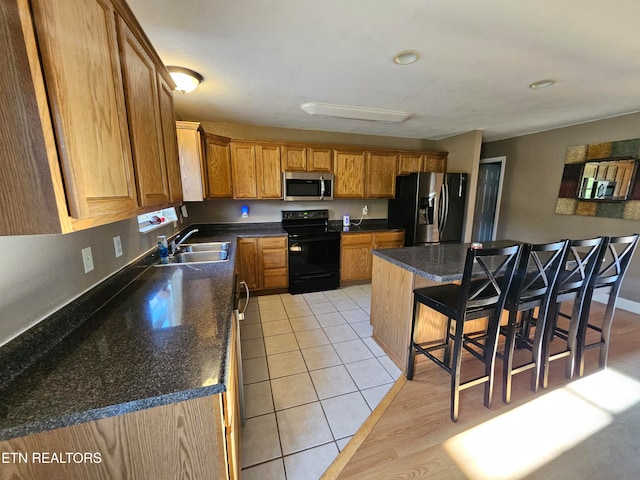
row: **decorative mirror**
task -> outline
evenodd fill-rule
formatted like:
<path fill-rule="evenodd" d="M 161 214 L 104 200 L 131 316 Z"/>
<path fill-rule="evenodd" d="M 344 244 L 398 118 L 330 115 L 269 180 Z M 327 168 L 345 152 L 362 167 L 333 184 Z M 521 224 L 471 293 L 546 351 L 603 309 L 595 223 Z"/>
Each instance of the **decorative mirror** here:
<path fill-rule="evenodd" d="M 598 200 L 617 201 L 626 200 L 629 195 L 634 175 L 636 161 L 633 159 L 600 159 L 598 160 L 586 162 L 584 165 L 577 195 L 577 198 L 583 200 Z"/>
<path fill-rule="evenodd" d="M 640 138 L 635 139 L 586 145 L 572 146 L 568 148 L 555 213 L 567 215 L 578 215 L 636 220 L 640 220 L 640 177 L 637 173 L 637 164 L 640 157 Z"/>

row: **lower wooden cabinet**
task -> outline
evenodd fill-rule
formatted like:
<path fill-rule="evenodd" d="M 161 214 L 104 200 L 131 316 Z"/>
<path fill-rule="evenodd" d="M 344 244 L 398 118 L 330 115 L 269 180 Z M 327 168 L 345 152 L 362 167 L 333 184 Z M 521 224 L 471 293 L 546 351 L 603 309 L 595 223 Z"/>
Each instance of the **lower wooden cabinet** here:
<path fill-rule="evenodd" d="M 383 231 L 372 233 L 341 233 L 340 282 L 370 281 L 372 276 L 372 249 L 395 248 L 402 248 L 404 245 L 404 231 Z"/>
<path fill-rule="evenodd" d="M 236 264 L 241 279 L 245 281 L 250 290 L 255 291 L 288 288 L 288 245 L 286 235 L 277 237 L 239 238 Z"/>
<path fill-rule="evenodd" d="M 237 456 L 230 461 L 230 452 L 238 451 L 239 444 L 233 438 L 233 429 L 226 426 L 231 420 L 226 417 L 224 393 L 179 402 L 56 429 L 0 442 L 0 451 L 24 453 L 30 461 L 34 452 L 85 452 L 90 456 L 87 461 L 58 463 L 14 462 L 2 464 L 0 477 L 39 480 L 63 479 L 78 480 L 105 478 L 140 479 L 144 478 L 163 479 L 184 478 L 233 480 L 240 477 L 230 474 L 240 469 Z"/>

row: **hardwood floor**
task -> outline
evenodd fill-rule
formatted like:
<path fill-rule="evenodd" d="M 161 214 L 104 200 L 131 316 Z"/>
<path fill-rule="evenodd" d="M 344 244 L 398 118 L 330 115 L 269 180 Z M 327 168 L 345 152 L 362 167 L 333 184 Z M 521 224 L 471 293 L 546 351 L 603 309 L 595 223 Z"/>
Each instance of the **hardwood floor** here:
<path fill-rule="evenodd" d="M 375 424 L 353 438 L 354 448 L 347 447 L 323 478 L 344 480 L 437 479 L 638 479 L 640 464 L 640 316 L 618 309 L 613 325 L 609 365 L 606 370 L 597 370 L 597 350 L 588 351 L 584 377 L 570 382 L 564 378 L 564 359 L 551 363 L 550 388 L 534 393 L 529 390 L 529 372 L 514 376 L 512 402 L 508 405 L 502 403 L 499 376 L 491 410 L 483 407 L 481 385 L 461 392 L 460 422 L 454 424 L 449 417 L 450 377 L 433 363 L 425 360 L 416 365 L 414 380 L 401 385 L 404 376 L 389 394 L 397 393 Z M 467 358 L 462 369 L 463 378 L 473 375 L 479 362 Z M 602 316 L 603 305 L 593 303 L 592 316 Z M 496 369 L 501 374 L 502 364 L 499 360 Z"/>

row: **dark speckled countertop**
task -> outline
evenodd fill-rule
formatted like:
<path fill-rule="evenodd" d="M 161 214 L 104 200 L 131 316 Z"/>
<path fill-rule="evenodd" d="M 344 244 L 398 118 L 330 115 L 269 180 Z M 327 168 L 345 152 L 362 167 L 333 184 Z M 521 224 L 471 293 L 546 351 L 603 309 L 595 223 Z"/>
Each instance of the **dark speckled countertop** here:
<path fill-rule="evenodd" d="M 261 225 L 225 226 L 194 225 L 201 231 L 189 239 L 194 242 L 213 241 L 232 241 L 229 262 L 157 268 L 150 265 L 158 260 L 154 254 L 118 275 L 127 277 L 122 286 L 110 286 L 116 291 L 95 295 L 81 308 L 89 312 L 82 324 L 63 335 L 56 345 L 26 370 L 14 376 L 3 372 L 6 381 L 0 393 L 0 440 L 16 437 L 156 406 L 224 392 L 228 381 L 230 332 L 233 300 L 235 257 L 235 239 L 240 236 L 285 235 L 278 223 Z M 0 348 L 1 359 L 10 364 L 11 357 L 20 357 L 19 338 Z M 78 308 L 71 307 L 68 314 L 78 315 Z"/>
<path fill-rule="evenodd" d="M 467 250 L 471 244 L 451 243 L 445 243 L 429 246 L 419 246 L 397 249 L 372 250 L 373 254 L 413 273 L 436 282 L 453 282 L 462 278 Z M 485 248 L 499 248 L 520 243 L 512 240 L 499 240 L 499 241 L 484 243 Z"/>
<path fill-rule="evenodd" d="M 359 225 L 355 225 L 353 221 L 349 227 L 344 227 L 341 221 L 336 221 L 334 220 L 329 222 L 332 227 L 341 232 L 346 233 L 363 233 L 393 230 L 403 230 L 396 228 L 389 228 L 387 219 L 373 219 L 369 220 L 363 220 Z M 358 221 L 354 222 L 358 224 Z"/>

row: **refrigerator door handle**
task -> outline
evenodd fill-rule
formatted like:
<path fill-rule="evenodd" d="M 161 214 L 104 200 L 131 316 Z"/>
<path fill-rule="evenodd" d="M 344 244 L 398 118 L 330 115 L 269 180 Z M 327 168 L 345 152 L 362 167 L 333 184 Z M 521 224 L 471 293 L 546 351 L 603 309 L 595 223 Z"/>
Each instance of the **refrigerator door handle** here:
<path fill-rule="evenodd" d="M 438 228 L 439 232 L 443 231 L 447 222 L 449 206 L 449 190 L 447 184 L 442 184 L 441 189 L 441 196 L 440 200 L 442 209 L 440 209 L 441 215 L 439 219 L 439 223 Z"/>

